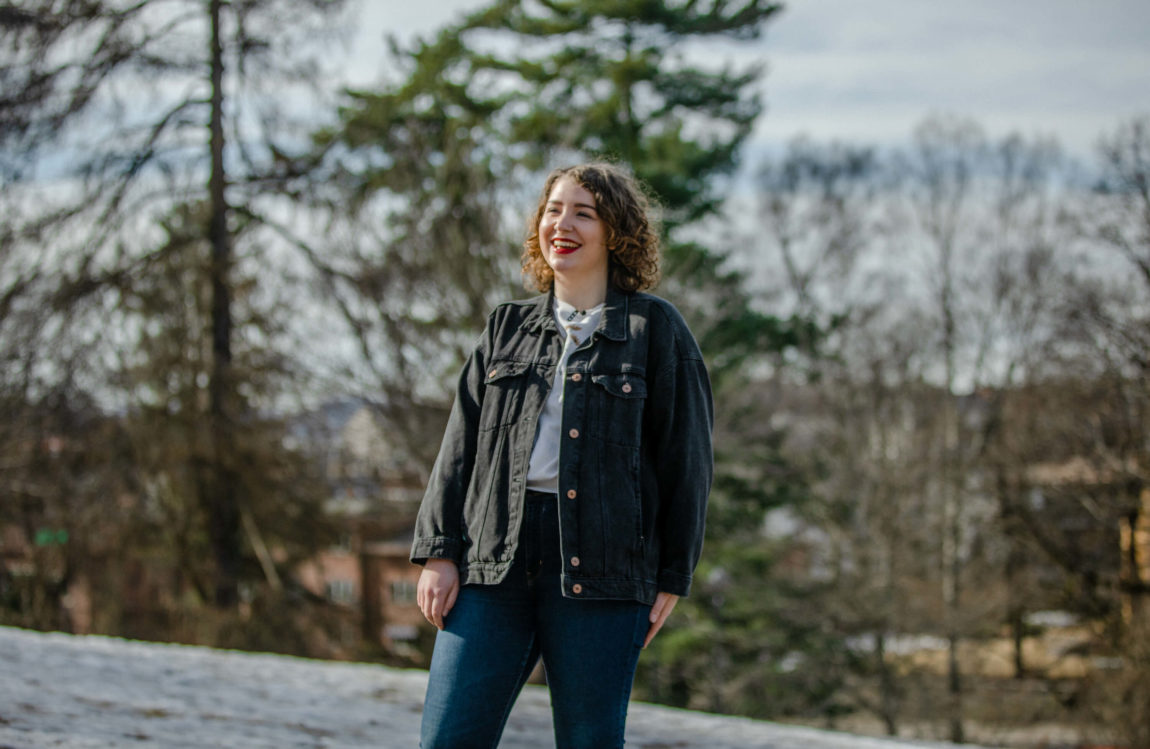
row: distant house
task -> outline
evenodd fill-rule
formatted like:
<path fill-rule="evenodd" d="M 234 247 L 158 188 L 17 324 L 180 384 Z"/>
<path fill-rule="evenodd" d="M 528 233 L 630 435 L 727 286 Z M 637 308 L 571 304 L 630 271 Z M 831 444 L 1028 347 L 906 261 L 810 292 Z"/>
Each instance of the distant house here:
<path fill-rule="evenodd" d="M 7 524 L 0 527 L 0 566 L 7 575 L 18 576 L 31 574 L 33 568 L 31 558 L 31 546 L 22 528 L 14 524 Z"/>
<path fill-rule="evenodd" d="M 407 533 L 390 540 L 366 544 L 361 554 L 364 589 L 363 611 L 365 635 L 394 651 L 403 652 L 404 644 L 417 639 L 420 627 L 428 626 L 416 603 L 416 586 L 419 570 L 407 560 L 412 534 Z"/>
<path fill-rule="evenodd" d="M 309 421 L 307 438 L 325 447 L 326 473 L 330 494 L 324 508 L 343 528 L 340 541 L 297 569 L 298 580 L 313 593 L 357 612 L 363 637 L 393 652 L 403 653 L 425 623 L 414 598 L 419 569 L 407 560 L 415 517 L 427 478 L 418 460 L 387 432 L 372 405 L 358 399 L 343 399 L 327 404 Z"/>
<path fill-rule="evenodd" d="M 48 487 L 56 488 L 60 485 L 54 475 L 55 463 L 65 452 L 78 450 L 76 443 L 60 433 L 47 433 L 21 443 L 22 453 L 8 452 L 5 457 L 20 468 L 37 467 L 19 481 L 20 488 L 14 491 L 11 483 L 5 487 L 6 493 L 0 500 L 7 504 L 0 515 L 0 605 L 11 606 L 20 611 L 28 611 L 39 605 L 40 614 L 55 627 L 79 634 L 90 633 L 93 627 L 93 608 L 89 570 L 69 565 L 67 547 L 76 541 L 65 524 L 75 519 L 46 521 L 43 512 Z M 45 588 L 63 594 L 59 599 L 59 609 L 51 612 L 39 603 L 40 593 Z M 89 550 L 101 551 L 99 541 L 89 541 Z"/>
<path fill-rule="evenodd" d="M 1097 528 L 1096 518 L 1078 507 L 1082 502 L 1074 501 L 1066 508 L 1066 497 L 1106 494 L 1113 498 L 1110 503 L 1118 508 L 1117 542 L 1119 551 L 1116 573 L 1123 615 L 1127 621 L 1150 617 L 1150 488 L 1130 485 L 1129 476 L 1136 474 L 1136 466 L 1125 466 L 1102 469 L 1095 463 L 1081 456 L 1072 456 L 1064 460 L 1035 464 L 1029 467 L 1026 478 L 1035 489 L 1035 501 L 1045 505 L 1061 499 L 1062 505 L 1045 509 L 1060 517 L 1063 532 L 1096 535 L 1102 533 L 1112 540 L 1115 528 Z"/>
<path fill-rule="evenodd" d="M 1150 488 L 1142 488 L 1137 509 L 1123 519 L 1120 531 L 1120 539 L 1122 558 L 1120 581 L 1124 596 L 1124 613 L 1128 620 L 1137 619 L 1146 620 L 1150 615 Z"/>

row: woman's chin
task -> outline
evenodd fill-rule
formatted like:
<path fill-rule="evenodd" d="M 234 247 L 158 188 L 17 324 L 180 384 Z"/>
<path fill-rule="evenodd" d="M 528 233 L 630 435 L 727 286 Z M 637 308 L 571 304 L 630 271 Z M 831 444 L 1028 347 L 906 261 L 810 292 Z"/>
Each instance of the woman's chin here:
<path fill-rule="evenodd" d="M 567 273 L 577 270 L 578 264 L 573 257 L 565 255 L 552 255 L 549 259 L 549 264 L 551 268 L 556 274 Z"/>

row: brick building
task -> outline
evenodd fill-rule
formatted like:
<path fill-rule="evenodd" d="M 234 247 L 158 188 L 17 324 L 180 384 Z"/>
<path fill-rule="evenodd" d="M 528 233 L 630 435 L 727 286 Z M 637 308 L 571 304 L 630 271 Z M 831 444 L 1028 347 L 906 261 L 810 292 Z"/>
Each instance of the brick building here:
<path fill-rule="evenodd" d="M 419 470 L 419 461 L 392 441 L 369 404 L 354 400 L 342 400 L 326 406 L 320 413 L 322 433 L 319 438 L 327 440 L 327 475 L 331 493 L 325 507 L 343 528 L 340 541 L 300 567 L 296 573 L 301 583 L 313 593 L 357 612 L 363 637 L 395 653 L 408 655 L 425 622 L 415 602 L 415 588 L 420 569 L 408 561 L 411 532 L 427 477 Z"/>

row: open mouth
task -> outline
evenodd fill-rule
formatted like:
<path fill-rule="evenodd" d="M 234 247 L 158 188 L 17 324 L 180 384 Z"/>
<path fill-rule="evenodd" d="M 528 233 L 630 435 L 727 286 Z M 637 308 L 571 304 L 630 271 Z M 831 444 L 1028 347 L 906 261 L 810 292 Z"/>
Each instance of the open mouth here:
<path fill-rule="evenodd" d="M 568 254 L 577 250 L 581 245 L 578 243 L 571 240 L 561 239 L 552 239 L 551 246 L 554 252 L 558 254 Z"/>

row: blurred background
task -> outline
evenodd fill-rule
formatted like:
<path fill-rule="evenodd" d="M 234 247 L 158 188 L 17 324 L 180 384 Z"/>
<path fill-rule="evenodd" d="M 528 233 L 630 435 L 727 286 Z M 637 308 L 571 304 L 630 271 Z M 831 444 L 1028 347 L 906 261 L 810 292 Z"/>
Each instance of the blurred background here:
<path fill-rule="evenodd" d="M 495 302 L 525 295 L 517 262 L 525 221 L 548 169 L 602 155 L 628 163 L 662 203 L 666 260 L 659 293 L 683 311 L 705 352 L 716 395 L 716 473 L 704 555 L 693 590 L 641 661 L 634 697 L 678 706 L 855 731 L 1025 747 L 1150 746 L 1150 121 L 1150 6 L 1134 0 L 962 3 L 716 0 L 345 2 L 341 0 L 17 0 L 0 9 L 0 624 L 423 667 L 433 634 L 415 605 L 409 534 L 462 362 Z"/>

